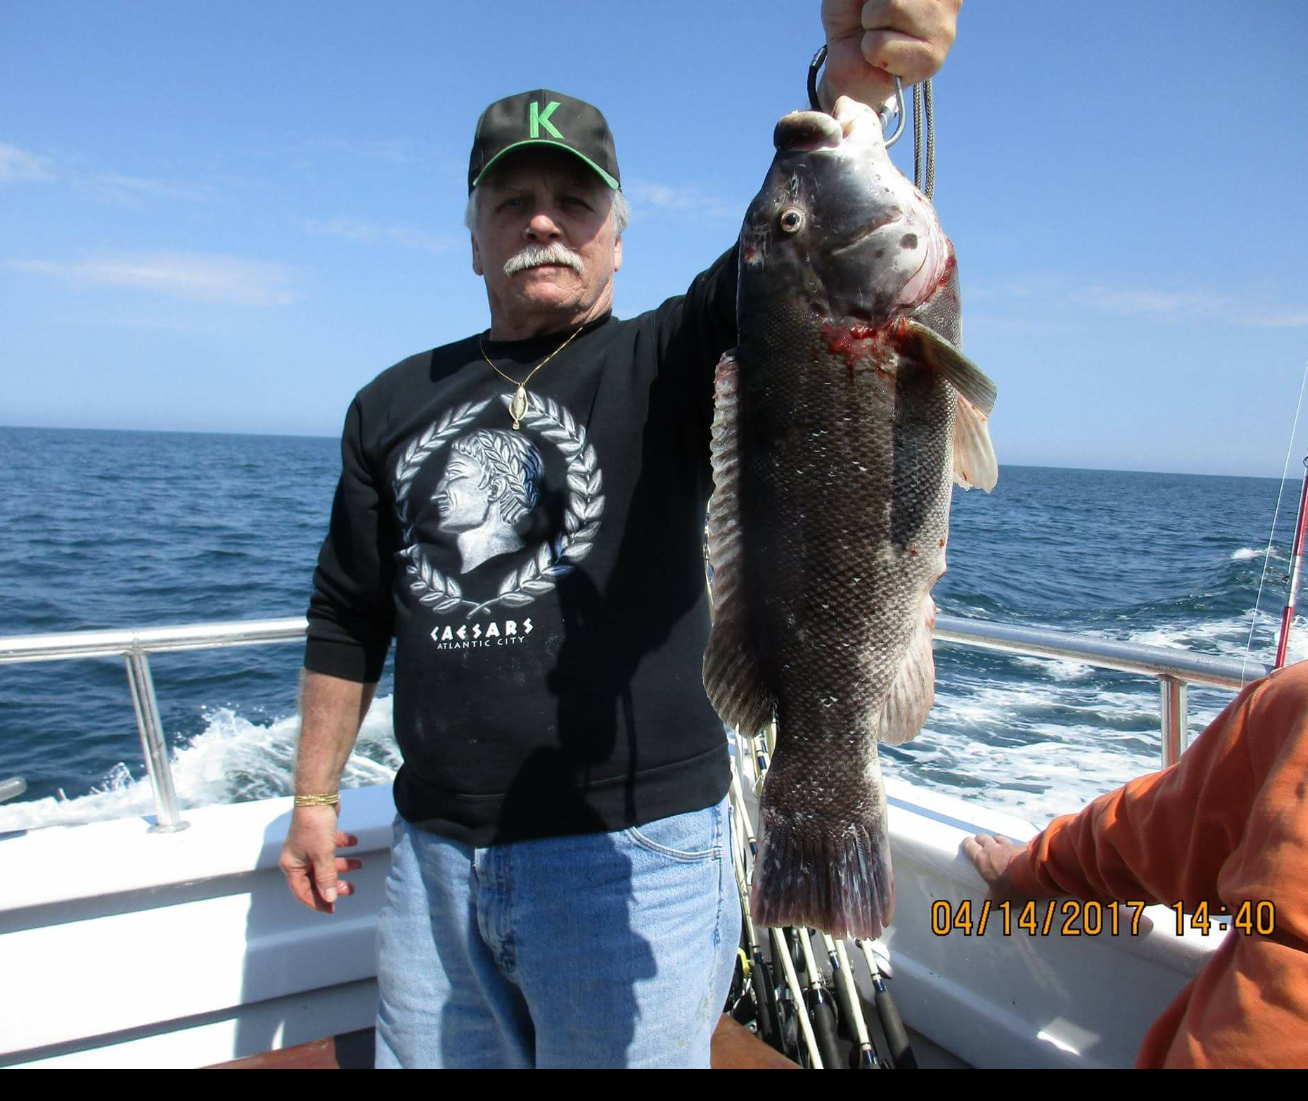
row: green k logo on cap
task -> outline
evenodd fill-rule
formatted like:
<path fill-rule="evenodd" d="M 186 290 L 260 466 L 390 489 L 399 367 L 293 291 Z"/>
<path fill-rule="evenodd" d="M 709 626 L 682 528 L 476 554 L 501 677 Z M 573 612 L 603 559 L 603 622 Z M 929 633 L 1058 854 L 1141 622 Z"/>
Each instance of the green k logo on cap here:
<path fill-rule="evenodd" d="M 529 117 L 530 137 L 534 139 L 539 138 L 541 126 L 556 139 L 563 140 L 563 135 L 549 120 L 551 116 L 560 105 L 559 101 L 551 101 L 542 112 L 537 102 L 533 101 L 530 104 Z"/>
<path fill-rule="evenodd" d="M 468 186 L 470 193 L 486 173 L 503 158 L 525 147 L 543 146 L 566 150 L 580 159 L 612 189 L 621 188 L 612 134 L 602 113 L 592 105 L 561 93 L 545 89 L 537 89 L 500 99 L 490 105 L 479 118 L 469 164 Z"/>

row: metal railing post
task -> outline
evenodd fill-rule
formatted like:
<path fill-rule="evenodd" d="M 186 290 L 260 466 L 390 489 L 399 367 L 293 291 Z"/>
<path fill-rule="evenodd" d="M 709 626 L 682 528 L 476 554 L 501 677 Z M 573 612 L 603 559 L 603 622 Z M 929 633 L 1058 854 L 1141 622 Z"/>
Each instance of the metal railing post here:
<path fill-rule="evenodd" d="M 176 795 L 147 654 L 138 644 L 125 655 L 129 682 L 144 754 L 156 804 L 157 822 L 148 832 L 168 833 L 189 829 L 189 823 L 182 821 Z"/>
<path fill-rule="evenodd" d="M 1188 742 L 1188 707 L 1186 682 L 1176 677 L 1164 675 L 1160 676 L 1162 727 L 1162 767 L 1168 767 L 1178 761 Z"/>

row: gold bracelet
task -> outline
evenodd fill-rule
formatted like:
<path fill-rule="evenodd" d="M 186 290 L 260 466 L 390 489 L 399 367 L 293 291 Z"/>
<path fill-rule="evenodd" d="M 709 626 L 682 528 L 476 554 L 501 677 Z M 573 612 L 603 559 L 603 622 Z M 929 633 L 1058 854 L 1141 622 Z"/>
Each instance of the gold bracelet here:
<path fill-rule="evenodd" d="M 323 794 L 295 795 L 294 805 L 296 808 L 307 807 L 337 806 L 340 800 L 337 792 Z"/>

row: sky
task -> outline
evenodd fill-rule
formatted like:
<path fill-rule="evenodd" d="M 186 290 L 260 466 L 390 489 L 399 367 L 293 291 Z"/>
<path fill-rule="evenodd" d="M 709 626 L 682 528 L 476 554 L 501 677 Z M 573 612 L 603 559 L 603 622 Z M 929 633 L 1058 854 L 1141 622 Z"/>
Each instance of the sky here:
<path fill-rule="evenodd" d="M 462 224 L 468 154 L 477 114 L 493 99 L 539 86 L 595 102 L 609 119 L 632 212 L 614 311 L 630 317 L 677 293 L 732 242 L 770 161 L 774 121 L 805 103 L 806 63 L 822 40 L 818 0 L 443 3 L 432 0 L 369 3 L 0 0 L 0 425 L 337 435 L 350 397 L 380 371 L 410 354 L 486 329 L 490 318 Z M 1233 21 L 1230 4 L 1207 0 L 967 0 L 954 49 L 936 80 L 937 208 L 960 258 L 966 351 L 1000 387 L 991 430 L 1000 463 L 1273 476 L 1308 447 L 1308 414 L 1290 435 L 1308 355 L 1308 143 L 1300 111 L 1308 99 L 1308 5 L 1301 0 L 1255 0 Z M 911 136 L 894 153 L 911 173 Z"/>

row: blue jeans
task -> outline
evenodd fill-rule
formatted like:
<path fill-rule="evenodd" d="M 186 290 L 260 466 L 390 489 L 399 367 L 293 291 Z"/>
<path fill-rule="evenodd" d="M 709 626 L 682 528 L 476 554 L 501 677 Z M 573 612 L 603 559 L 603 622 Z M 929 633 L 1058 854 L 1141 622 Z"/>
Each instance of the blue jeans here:
<path fill-rule="evenodd" d="M 710 1040 L 729 990 L 742 922 L 731 856 L 727 800 L 719 805 L 617 832 L 564 837 L 475 848 L 418 830 L 397 816 L 386 898 L 379 920 L 378 965 L 380 1004 L 376 1033 L 376 1067 L 708 1067 Z"/>

